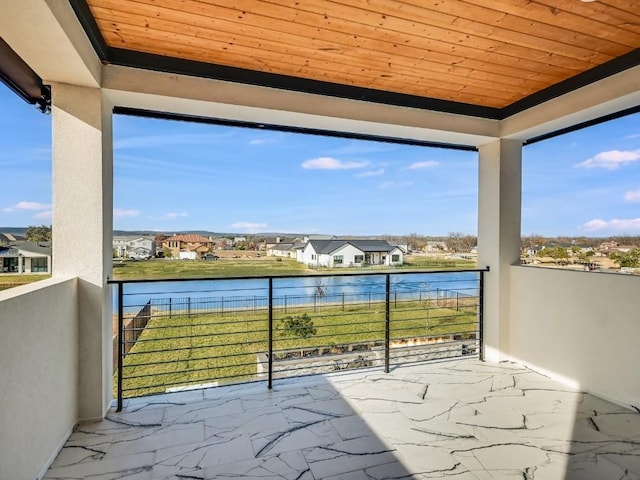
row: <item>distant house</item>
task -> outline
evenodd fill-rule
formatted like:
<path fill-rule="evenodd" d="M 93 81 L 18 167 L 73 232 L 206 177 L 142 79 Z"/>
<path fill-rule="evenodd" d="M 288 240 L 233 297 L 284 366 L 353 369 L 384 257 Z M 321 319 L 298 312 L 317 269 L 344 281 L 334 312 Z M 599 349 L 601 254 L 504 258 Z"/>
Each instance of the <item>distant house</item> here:
<path fill-rule="evenodd" d="M 293 243 L 286 243 L 277 243 L 269 246 L 267 250 L 267 256 L 271 256 L 291 258 L 295 258 L 295 251 Z"/>
<path fill-rule="evenodd" d="M 402 249 L 389 243 L 385 240 L 353 239 L 343 240 L 337 239 L 329 240 L 311 240 L 306 244 L 298 258 L 302 262 L 313 267 L 341 267 L 375 265 L 402 265 L 404 260 L 404 253 Z"/>
<path fill-rule="evenodd" d="M 116 257 L 121 258 L 144 259 L 154 257 L 156 254 L 156 243 L 155 238 L 140 236 L 114 236 L 112 241 L 114 253 Z"/>
<path fill-rule="evenodd" d="M 26 238 L 22 236 L 16 235 L 13 234 L 0 232 L 0 245 L 7 245 L 11 244 L 15 242 L 21 242 L 26 241 Z"/>
<path fill-rule="evenodd" d="M 15 241 L 8 245 L 0 246 L 0 273 L 27 274 L 38 273 L 51 274 L 51 253 L 52 251 L 50 242 L 43 242 L 35 243 L 23 241 Z"/>
<path fill-rule="evenodd" d="M 201 258 L 212 250 L 215 244 L 213 239 L 208 238 L 198 234 L 176 234 L 166 239 L 163 243 L 163 248 L 170 250 L 172 258 L 182 258 L 179 252 L 195 252 L 196 258 Z M 187 257 L 191 258 L 192 254 L 188 254 Z"/>

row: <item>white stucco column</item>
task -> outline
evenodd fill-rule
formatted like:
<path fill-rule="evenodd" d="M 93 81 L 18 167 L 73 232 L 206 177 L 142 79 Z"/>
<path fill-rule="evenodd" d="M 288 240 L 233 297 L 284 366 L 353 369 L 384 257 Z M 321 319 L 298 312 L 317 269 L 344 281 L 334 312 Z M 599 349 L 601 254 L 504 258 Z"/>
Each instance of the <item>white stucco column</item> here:
<path fill-rule="evenodd" d="M 78 277 L 78 334 L 79 338 L 78 379 L 78 415 L 80 419 L 101 418 L 112 400 L 112 325 L 111 300 L 106 282 L 111 273 L 112 198 L 113 193 L 112 160 L 112 111 L 99 89 L 53 83 L 52 89 L 53 216 L 52 220 L 53 240 L 53 277 Z"/>
<path fill-rule="evenodd" d="M 484 307 L 484 330 L 485 360 L 495 362 L 508 358 L 509 353 L 509 303 L 510 291 L 509 276 L 510 266 L 519 263 L 520 249 L 522 144 L 520 140 L 509 140 L 503 139 L 481 146 L 479 150 L 479 190 L 478 213 L 478 267 L 490 266 L 491 271 L 485 274 Z"/>

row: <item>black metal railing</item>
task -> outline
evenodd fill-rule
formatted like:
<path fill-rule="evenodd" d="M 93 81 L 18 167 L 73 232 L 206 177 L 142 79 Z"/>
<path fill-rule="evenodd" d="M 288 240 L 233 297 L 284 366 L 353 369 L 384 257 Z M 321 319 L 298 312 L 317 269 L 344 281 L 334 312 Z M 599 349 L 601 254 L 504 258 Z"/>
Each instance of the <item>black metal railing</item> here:
<path fill-rule="evenodd" d="M 111 280 L 115 288 L 114 303 L 119 331 L 114 343 L 115 384 L 119 410 L 124 398 L 243 382 L 265 381 L 271 389 L 274 379 L 352 369 L 379 367 L 388 372 L 394 366 L 414 362 L 482 355 L 483 276 L 487 269 L 448 271 L 369 272 L 323 275 L 154 280 Z"/>

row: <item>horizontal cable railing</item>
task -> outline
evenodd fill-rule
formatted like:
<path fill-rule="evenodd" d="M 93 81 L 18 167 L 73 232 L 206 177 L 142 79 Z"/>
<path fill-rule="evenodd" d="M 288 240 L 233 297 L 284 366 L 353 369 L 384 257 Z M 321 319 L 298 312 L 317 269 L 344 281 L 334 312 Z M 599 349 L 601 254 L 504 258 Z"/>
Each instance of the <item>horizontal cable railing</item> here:
<path fill-rule="evenodd" d="M 266 381 L 270 389 L 274 379 L 354 369 L 379 367 L 388 372 L 391 367 L 414 362 L 482 355 L 483 270 L 357 273 L 326 275 L 164 280 L 112 280 L 118 327 L 114 343 L 114 366 L 119 410 L 125 398 L 243 382 Z"/>

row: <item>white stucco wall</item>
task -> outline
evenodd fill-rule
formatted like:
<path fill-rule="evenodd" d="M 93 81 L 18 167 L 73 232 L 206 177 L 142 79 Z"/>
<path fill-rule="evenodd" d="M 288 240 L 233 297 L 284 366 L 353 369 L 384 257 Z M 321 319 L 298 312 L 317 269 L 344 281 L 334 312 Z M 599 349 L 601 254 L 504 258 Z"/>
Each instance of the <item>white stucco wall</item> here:
<path fill-rule="evenodd" d="M 307 244 L 303 250 L 302 255 L 302 260 L 305 264 L 314 266 L 319 265 L 319 260 L 314 249 L 311 244 Z M 313 258 L 314 254 L 316 257 L 315 259 Z"/>
<path fill-rule="evenodd" d="M 329 266 L 334 267 L 347 267 L 351 266 L 355 264 L 355 256 L 360 255 L 365 256 L 364 252 L 350 244 L 347 244 L 331 253 L 330 255 L 326 255 L 326 259 Z M 334 256 L 343 256 L 343 264 L 334 264 Z"/>
<path fill-rule="evenodd" d="M 77 313 L 77 281 L 50 279 L 0 292 L 0 478 L 16 480 L 40 478 L 70 434 L 78 418 L 78 336 Z"/>
<path fill-rule="evenodd" d="M 390 251 L 387 257 L 386 261 L 388 265 L 402 265 L 404 260 L 404 253 L 401 248 L 395 247 L 394 249 Z M 392 259 L 393 254 L 394 255 L 399 255 L 399 257 L 398 261 L 394 262 Z"/>
<path fill-rule="evenodd" d="M 640 406 L 640 377 L 637 366 L 638 342 L 640 331 L 640 277 L 624 275 L 567 271 L 529 267 L 513 266 L 511 270 L 510 333 L 510 356 L 514 359 L 591 392 L 620 404 Z"/>

